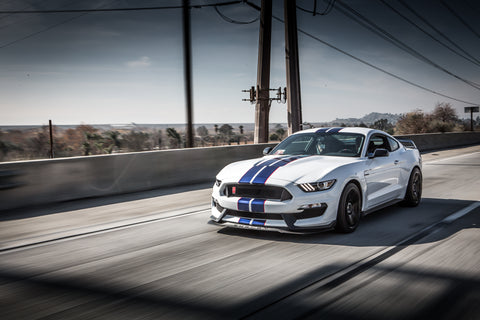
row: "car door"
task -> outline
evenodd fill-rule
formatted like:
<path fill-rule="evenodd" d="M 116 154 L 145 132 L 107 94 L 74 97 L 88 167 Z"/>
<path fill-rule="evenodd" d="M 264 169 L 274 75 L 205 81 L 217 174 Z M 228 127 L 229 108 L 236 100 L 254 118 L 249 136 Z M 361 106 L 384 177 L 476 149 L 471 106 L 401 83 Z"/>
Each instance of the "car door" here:
<path fill-rule="evenodd" d="M 366 167 L 364 173 L 367 186 L 366 194 L 367 204 L 366 208 L 367 210 L 386 203 L 399 197 L 402 191 L 400 181 L 400 175 L 401 173 L 399 168 L 398 149 L 392 151 L 387 135 L 376 134 L 371 136 L 367 145 L 367 156 Z M 385 149 L 390 152 L 386 156 L 372 157 L 373 154 L 376 149 Z"/>

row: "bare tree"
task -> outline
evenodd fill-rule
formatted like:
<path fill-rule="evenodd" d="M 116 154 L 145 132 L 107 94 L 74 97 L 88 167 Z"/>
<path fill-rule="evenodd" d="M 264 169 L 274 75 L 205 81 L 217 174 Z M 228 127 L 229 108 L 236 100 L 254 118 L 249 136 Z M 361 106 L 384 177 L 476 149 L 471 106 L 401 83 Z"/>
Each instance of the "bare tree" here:
<path fill-rule="evenodd" d="M 405 114 L 401 116 L 396 125 L 396 129 L 397 133 L 402 134 L 406 134 L 423 133 L 427 132 L 427 118 L 424 113 L 420 110 L 416 110 Z"/>

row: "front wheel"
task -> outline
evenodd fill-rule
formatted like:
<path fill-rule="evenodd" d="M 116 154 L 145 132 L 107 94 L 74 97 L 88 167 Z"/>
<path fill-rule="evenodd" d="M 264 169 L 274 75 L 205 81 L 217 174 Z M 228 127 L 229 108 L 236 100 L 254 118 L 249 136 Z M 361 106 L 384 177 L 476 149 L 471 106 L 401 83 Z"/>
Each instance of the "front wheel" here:
<path fill-rule="evenodd" d="M 418 206 L 420 202 L 422 193 L 422 176 L 421 172 L 418 168 L 414 168 L 410 176 L 404 200 L 400 203 L 405 206 L 412 207 Z"/>
<path fill-rule="evenodd" d="M 349 183 L 344 189 L 340 198 L 337 214 L 336 231 L 344 233 L 348 233 L 352 232 L 356 229 L 359 224 L 360 220 L 361 206 L 361 194 L 359 189 L 355 183 Z"/>

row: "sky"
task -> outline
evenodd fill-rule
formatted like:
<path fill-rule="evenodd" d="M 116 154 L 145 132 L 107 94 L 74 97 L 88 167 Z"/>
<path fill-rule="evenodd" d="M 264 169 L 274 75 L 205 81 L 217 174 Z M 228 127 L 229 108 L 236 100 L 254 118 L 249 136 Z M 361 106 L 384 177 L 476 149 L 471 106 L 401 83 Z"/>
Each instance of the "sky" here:
<path fill-rule="evenodd" d="M 44 125 L 50 119 L 56 124 L 186 123 L 182 33 L 182 9 L 144 11 L 0 14 L 0 125 Z M 450 102 L 460 118 L 469 118 L 463 107 L 480 104 L 480 3 L 473 0 L 384 0 L 389 5 L 439 40 L 464 56 L 455 53 L 423 33 L 379 0 L 344 0 L 335 2 L 333 9 L 325 15 L 314 15 L 297 9 L 298 29 L 380 69 L 431 90 L 468 103 L 449 99 L 411 85 L 339 52 L 303 33 L 299 33 L 299 59 L 303 122 L 326 122 L 338 118 L 361 117 L 371 112 L 405 113 L 419 109 L 430 113 L 438 102 Z M 225 21 L 213 7 L 191 8 L 194 123 L 253 123 L 255 106 L 241 100 L 249 96 L 241 91 L 256 84 L 259 28 L 259 12 L 244 3 L 216 8 L 225 16 L 235 21 L 254 22 L 249 24 L 237 24 Z M 100 1 L 44 0 L 0 0 L 0 11 L 53 10 L 171 6 L 182 5 L 180 0 L 104 0 Z M 274 18 L 272 25 L 271 88 L 286 87 L 284 35 L 284 24 Z M 426 63 L 393 45 L 340 12 L 342 3 L 351 8 L 430 61 Z M 287 123 L 287 104 L 272 102 L 270 123 Z M 283 20 L 283 1 L 273 0 L 273 16 Z M 315 0 L 297 0 L 298 6 L 311 11 Z M 192 5 L 219 3 L 227 0 L 191 0 Z M 328 1 L 317 0 L 317 11 L 322 11 L 328 6 Z M 408 10 L 401 2 L 412 8 L 417 15 Z M 260 6 L 260 0 L 250 1 Z"/>

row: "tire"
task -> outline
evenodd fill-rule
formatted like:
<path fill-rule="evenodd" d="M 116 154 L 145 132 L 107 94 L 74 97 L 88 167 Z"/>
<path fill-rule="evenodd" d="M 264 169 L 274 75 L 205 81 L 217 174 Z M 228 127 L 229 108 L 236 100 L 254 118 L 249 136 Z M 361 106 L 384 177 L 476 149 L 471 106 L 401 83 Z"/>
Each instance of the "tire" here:
<path fill-rule="evenodd" d="M 345 233 L 349 233 L 354 232 L 358 225 L 359 225 L 361 213 L 361 194 L 359 189 L 355 183 L 349 183 L 345 188 L 342 193 L 340 199 L 337 214 L 337 219 L 335 228 L 337 232 Z"/>
<path fill-rule="evenodd" d="M 413 207 L 418 206 L 421 200 L 422 190 L 422 174 L 419 168 L 414 168 L 410 176 L 404 200 L 401 203 L 401 205 L 409 207 Z"/>

